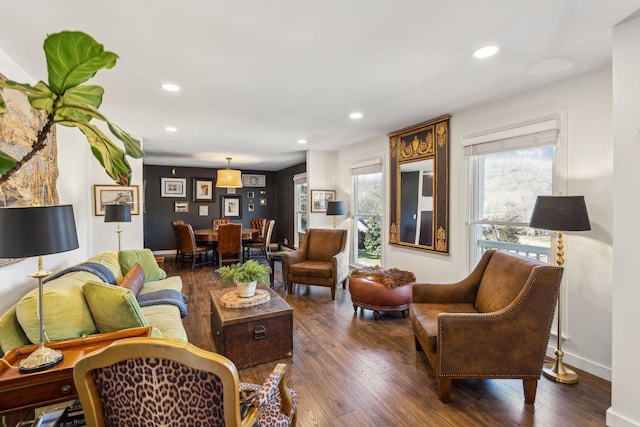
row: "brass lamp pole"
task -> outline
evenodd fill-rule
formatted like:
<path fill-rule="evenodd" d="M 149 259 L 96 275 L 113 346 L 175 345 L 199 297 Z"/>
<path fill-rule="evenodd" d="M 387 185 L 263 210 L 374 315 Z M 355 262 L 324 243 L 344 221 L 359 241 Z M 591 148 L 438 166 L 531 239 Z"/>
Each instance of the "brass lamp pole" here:
<path fill-rule="evenodd" d="M 564 247 L 563 236 L 566 231 L 587 231 L 591 229 L 585 202 L 583 196 L 569 196 L 565 197 L 559 196 L 538 196 L 532 213 L 529 226 L 533 228 L 552 230 L 558 233 L 556 248 L 556 263 L 559 267 L 564 265 Z M 542 371 L 545 376 L 558 382 L 566 384 L 575 384 L 578 380 L 578 374 L 563 364 L 564 353 L 561 346 L 562 322 L 562 314 L 561 291 L 559 291 L 557 301 L 557 345 L 555 353 L 557 359 L 552 363 L 546 363 Z"/>

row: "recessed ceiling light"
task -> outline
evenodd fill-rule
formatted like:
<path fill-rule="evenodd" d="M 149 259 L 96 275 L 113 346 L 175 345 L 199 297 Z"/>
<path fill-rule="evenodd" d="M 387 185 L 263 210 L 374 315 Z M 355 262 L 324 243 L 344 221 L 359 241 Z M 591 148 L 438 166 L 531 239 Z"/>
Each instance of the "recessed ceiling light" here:
<path fill-rule="evenodd" d="M 352 119 L 359 119 L 363 117 L 363 114 L 360 112 L 353 112 L 348 116 Z"/>
<path fill-rule="evenodd" d="M 300 144 L 306 144 L 307 142 L 307 140 L 305 139 L 299 139 L 297 142 Z"/>
<path fill-rule="evenodd" d="M 497 46 L 487 46 L 480 48 L 473 52 L 473 56 L 480 59 L 482 58 L 486 58 L 490 57 L 494 55 L 499 51 L 499 47 Z"/>
<path fill-rule="evenodd" d="M 176 92 L 180 91 L 180 87 L 178 85 L 171 83 L 163 83 L 161 86 L 164 90 L 172 92 Z"/>
<path fill-rule="evenodd" d="M 177 128 L 172 126 L 167 126 L 166 128 L 165 126 L 165 131 L 170 132 L 177 132 Z"/>

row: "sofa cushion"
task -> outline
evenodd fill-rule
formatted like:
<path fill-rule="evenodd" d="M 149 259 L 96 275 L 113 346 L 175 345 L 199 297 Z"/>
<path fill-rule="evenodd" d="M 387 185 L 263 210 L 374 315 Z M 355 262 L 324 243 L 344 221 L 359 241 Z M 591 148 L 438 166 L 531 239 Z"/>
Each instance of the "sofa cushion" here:
<path fill-rule="evenodd" d="M 134 296 L 138 295 L 144 285 L 145 275 L 144 270 L 140 264 L 135 263 L 120 282 L 119 285 L 120 287 L 128 289 L 132 292 Z"/>
<path fill-rule="evenodd" d="M 472 304 L 457 303 L 447 304 L 413 303 L 410 307 L 412 325 L 415 333 L 425 348 L 423 349 L 435 352 L 437 347 L 438 327 L 438 315 L 441 313 L 477 313 Z"/>
<path fill-rule="evenodd" d="M 475 307 L 478 312 L 486 313 L 500 310 L 506 307 L 519 295 L 527 281 L 532 270 L 538 264 L 533 260 L 529 260 L 522 257 L 516 257 L 504 252 L 496 251 L 492 256 L 483 274 L 476 296 Z"/>
<path fill-rule="evenodd" d="M 96 276 L 86 272 L 78 272 L 63 276 L 58 279 L 48 282 L 44 285 L 43 304 L 43 321 L 45 332 L 45 342 L 74 338 L 96 333 L 97 329 L 79 283 L 83 283 L 87 280 L 95 280 Z M 39 343 L 40 337 L 40 330 L 38 312 L 38 290 L 35 289 L 23 297 L 16 306 L 17 319 L 29 340 L 33 343 Z"/>
<path fill-rule="evenodd" d="M 161 332 L 163 338 L 188 342 L 188 339 L 182 321 L 179 308 L 173 305 L 163 304 L 161 305 L 152 305 L 141 307 L 141 310 L 147 320 L 154 328 Z"/>
<path fill-rule="evenodd" d="M 290 274 L 307 276 L 328 278 L 332 277 L 332 262 L 306 260 L 292 265 L 291 264 L 290 270 Z"/>
<path fill-rule="evenodd" d="M 103 251 L 93 256 L 86 261 L 89 262 L 93 262 L 102 264 L 106 267 L 114 274 L 116 279 L 116 283 L 119 283 L 123 279 L 123 274 L 121 270 L 117 252 L 111 251 Z"/>
<path fill-rule="evenodd" d="M 161 280 L 166 278 L 166 272 L 159 267 L 153 254 L 150 249 L 137 249 L 133 250 L 124 250 L 119 252 L 119 257 L 120 267 L 123 275 L 126 274 L 135 263 L 140 264 L 144 270 L 146 282 L 152 281 Z"/>
<path fill-rule="evenodd" d="M 17 319 L 16 312 L 16 306 L 14 305 L 0 317 L 0 347 L 5 354 L 15 348 L 30 344 L 30 341 L 24 333 Z"/>
<path fill-rule="evenodd" d="M 111 285 L 96 281 L 89 281 L 83 287 L 84 295 L 88 303 L 96 325 L 99 332 L 103 333 L 116 331 L 129 328 L 150 326 L 142 313 L 135 296 L 129 289 L 118 286 Z"/>

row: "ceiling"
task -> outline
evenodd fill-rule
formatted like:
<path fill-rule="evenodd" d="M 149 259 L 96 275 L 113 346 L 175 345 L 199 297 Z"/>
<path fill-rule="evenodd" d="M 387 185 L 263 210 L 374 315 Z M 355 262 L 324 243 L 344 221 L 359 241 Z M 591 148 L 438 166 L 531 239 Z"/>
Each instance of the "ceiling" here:
<path fill-rule="evenodd" d="M 103 85 L 105 94 L 101 111 L 122 128 L 144 140 L 145 164 L 223 168 L 229 156 L 235 168 L 274 171 L 305 161 L 305 150 L 332 150 L 410 126 L 426 120 L 597 68 L 611 61 L 612 27 L 640 8 L 640 0 L 454 0 L 447 2 L 427 0 L 156 0 L 152 1 L 12 0 L 4 4 L 0 30 L 0 48 L 38 81 L 46 79 L 46 65 L 41 47 L 46 35 L 64 30 L 84 30 L 120 58 L 115 68 L 101 71 L 91 83 Z M 471 57 L 474 50 L 485 45 L 499 45 L 498 55 L 482 60 Z M 159 88 L 164 81 L 178 84 L 182 89 L 174 94 Z M 364 115 L 358 120 L 348 118 L 356 110 Z M 165 126 L 176 126 L 177 132 L 165 132 Z"/>

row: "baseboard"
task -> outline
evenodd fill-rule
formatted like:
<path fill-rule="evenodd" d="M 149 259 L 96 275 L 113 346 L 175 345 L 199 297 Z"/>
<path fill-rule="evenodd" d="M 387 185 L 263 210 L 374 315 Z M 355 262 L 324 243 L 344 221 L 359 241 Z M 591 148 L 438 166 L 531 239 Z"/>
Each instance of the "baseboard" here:
<path fill-rule="evenodd" d="M 618 413 L 610 407 L 606 412 L 606 425 L 610 427 L 640 427 L 640 422 L 631 420 Z"/>
<path fill-rule="evenodd" d="M 611 367 L 605 366 L 568 352 L 563 348 L 564 353 L 563 362 L 567 365 L 579 369 L 611 382 L 612 376 Z M 556 348 L 548 345 L 546 355 L 551 358 L 555 359 L 555 352 Z"/>
<path fill-rule="evenodd" d="M 175 249 L 171 250 L 161 250 L 153 251 L 153 254 L 156 255 L 166 256 L 167 255 L 175 255 L 176 251 Z"/>

